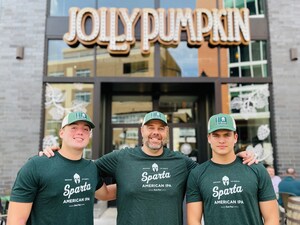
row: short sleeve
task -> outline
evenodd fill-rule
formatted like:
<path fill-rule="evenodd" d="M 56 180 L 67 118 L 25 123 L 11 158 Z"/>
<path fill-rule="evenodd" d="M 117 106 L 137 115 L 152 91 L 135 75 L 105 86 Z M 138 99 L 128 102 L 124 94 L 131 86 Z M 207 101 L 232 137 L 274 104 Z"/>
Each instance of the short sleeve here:
<path fill-rule="evenodd" d="M 187 185 L 186 200 L 187 203 L 194 202 L 198 202 L 202 200 L 199 187 L 197 180 L 197 170 L 195 167 L 190 173 L 188 177 Z"/>
<path fill-rule="evenodd" d="M 17 177 L 13 186 L 10 199 L 11 201 L 20 202 L 33 202 L 35 197 L 36 196 L 39 184 L 38 179 L 39 181 L 38 175 L 34 161 L 34 160 L 31 159 L 27 161 L 27 162 L 19 171 L 17 175 Z"/>

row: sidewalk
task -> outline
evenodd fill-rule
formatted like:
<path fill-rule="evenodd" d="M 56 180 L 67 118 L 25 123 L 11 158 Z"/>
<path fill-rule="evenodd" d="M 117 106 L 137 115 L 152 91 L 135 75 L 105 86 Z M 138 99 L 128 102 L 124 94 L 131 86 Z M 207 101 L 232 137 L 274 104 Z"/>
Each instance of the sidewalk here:
<path fill-rule="evenodd" d="M 104 212 L 99 218 L 95 218 L 94 221 L 94 225 L 116 225 L 116 218 L 117 212 L 116 208 L 107 208 Z"/>

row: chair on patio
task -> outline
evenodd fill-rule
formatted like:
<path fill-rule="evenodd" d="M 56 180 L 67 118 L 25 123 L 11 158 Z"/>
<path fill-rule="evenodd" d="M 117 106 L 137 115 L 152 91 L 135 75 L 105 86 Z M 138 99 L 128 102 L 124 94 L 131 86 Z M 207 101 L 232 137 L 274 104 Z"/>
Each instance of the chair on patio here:
<path fill-rule="evenodd" d="M 9 204 L 9 201 L 7 200 L 2 201 L 2 198 L 0 198 L 0 225 L 4 225 L 6 224 L 7 216 L 7 212 Z M 3 208 L 3 204 L 4 202 L 4 206 Z"/>
<path fill-rule="evenodd" d="M 294 196 L 296 195 L 294 193 L 284 192 L 279 192 L 279 195 L 282 201 L 283 207 L 283 212 L 282 210 L 280 211 L 281 225 L 287 224 L 286 223 L 286 219 L 287 219 L 286 215 L 288 206 L 288 201 L 289 197 Z"/>

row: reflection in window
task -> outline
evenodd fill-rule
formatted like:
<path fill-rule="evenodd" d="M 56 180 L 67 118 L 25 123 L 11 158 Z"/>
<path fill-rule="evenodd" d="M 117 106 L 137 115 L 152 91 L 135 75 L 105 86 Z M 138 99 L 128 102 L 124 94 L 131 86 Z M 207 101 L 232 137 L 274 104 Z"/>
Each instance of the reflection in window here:
<path fill-rule="evenodd" d="M 230 63 L 233 63 L 238 62 L 239 54 L 238 56 L 239 52 L 238 54 L 238 48 L 237 46 L 233 46 L 229 48 Z"/>
<path fill-rule="evenodd" d="M 242 45 L 238 46 L 230 46 L 228 51 L 229 55 L 229 76 L 232 77 L 267 77 L 267 65 L 266 50 L 267 52 L 266 45 L 266 41 L 253 41 L 247 46 Z"/>
<path fill-rule="evenodd" d="M 160 8 L 166 8 L 164 9 L 171 8 L 189 8 L 194 9 L 196 6 L 196 2 L 198 1 L 192 0 L 184 0 L 186 1 L 178 0 L 161 0 L 160 3 Z"/>
<path fill-rule="evenodd" d="M 152 109 L 152 101 L 150 96 L 113 96 L 112 107 L 112 124 L 141 124 L 146 113 L 153 110 Z"/>
<path fill-rule="evenodd" d="M 224 84 L 222 87 L 222 99 L 223 107 L 222 111 L 225 113 L 229 113 L 235 118 L 237 125 L 237 132 L 239 136 L 237 148 L 239 150 L 254 150 L 259 156 L 259 160 L 268 164 L 273 164 L 273 148 L 271 143 L 270 122 L 269 95 L 269 86 L 266 84 L 241 85 L 237 84 Z"/>
<path fill-rule="evenodd" d="M 111 77 L 116 76 L 122 76 L 127 75 L 125 76 L 142 77 L 154 77 L 154 49 L 153 45 L 150 49 L 150 55 L 142 55 L 140 49 L 140 42 L 136 42 L 135 46 L 131 47 L 130 53 L 127 57 L 118 56 L 114 56 L 110 55 L 108 51 L 102 48 L 97 48 L 97 76 L 107 76 Z"/>
<path fill-rule="evenodd" d="M 81 45 L 76 48 L 72 48 L 67 45 L 63 40 L 49 40 L 48 45 L 48 52 L 47 75 L 50 76 L 54 76 L 59 77 L 63 76 L 70 77 L 74 76 L 81 77 L 89 77 L 93 75 L 94 68 L 93 63 L 94 65 L 94 49 L 86 48 Z"/>
<path fill-rule="evenodd" d="M 197 161 L 198 155 L 196 136 L 196 129 L 194 128 L 173 128 L 173 150 L 182 152 L 183 154 L 191 158 L 192 160 Z"/>
<path fill-rule="evenodd" d="M 248 8 L 250 12 L 250 15 L 254 16 L 257 15 L 264 15 L 264 0 L 224 0 L 224 8 Z"/>
<path fill-rule="evenodd" d="M 90 103 L 91 99 L 91 93 L 89 92 L 79 92 L 81 91 L 75 93 L 75 100 L 82 102 L 85 102 Z"/>
<path fill-rule="evenodd" d="M 50 16 L 68 16 L 68 12 L 69 8 L 73 7 L 77 7 L 81 8 L 90 7 L 94 8 L 96 5 L 95 0 L 84 0 L 86 1 L 78 0 L 71 0 L 73 1 L 67 0 L 51 0 L 50 5 Z"/>
<path fill-rule="evenodd" d="M 133 148 L 137 146 L 138 144 L 138 134 L 139 128 L 113 128 L 113 132 L 112 145 L 114 150 L 120 150 L 124 148 L 129 147 Z"/>
<path fill-rule="evenodd" d="M 125 0 L 112 0 L 114 1 L 108 0 L 97 0 L 97 6 L 98 8 L 102 7 L 106 7 L 111 8 L 111 7 L 120 8 L 127 8 L 130 13 L 132 9 L 137 8 L 155 8 L 154 5 L 154 0 L 140 1 L 133 0 L 129 0 L 123 1 Z"/>
<path fill-rule="evenodd" d="M 76 77 L 90 77 L 91 75 L 90 69 L 80 69 L 76 70 Z"/>
<path fill-rule="evenodd" d="M 123 73 L 125 74 L 129 74 L 141 72 L 148 72 L 149 70 L 149 68 L 148 61 L 138 61 L 140 62 L 136 62 L 130 63 L 132 62 L 126 63 L 124 63 L 123 66 Z"/>
<path fill-rule="evenodd" d="M 249 45 L 240 45 L 240 58 L 241 62 L 246 62 L 250 60 L 249 51 Z"/>
<path fill-rule="evenodd" d="M 168 47 L 161 47 L 161 72 L 162 76 L 169 76 L 194 77 L 198 77 L 198 50 L 195 48 L 190 48 L 187 46 L 187 42 L 181 42 L 176 48 Z"/>
<path fill-rule="evenodd" d="M 167 117 L 168 122 L 173 123 L 190 123 L 195 122 L 195 107 L 197 99 L 197 96 L 161 96 L 159 100 L 159 107 L 158 111 L 163 112 Z"/>
<path fill-rule="evenodd" d="M 93 91 L 93 84 L 81 84 L 77 83 L 75 84 L 47 84 L 45 94 L 45 126 L 43 144 L 43 148 L 47 146 L 60 145 L 60 140 L 58 134 L 61 127 L 62 120 L 66 114 L 72 111 L 81 111 L 86 112 L 92 119 L 93 113 L 93 107 L 92 103 Z M 85 157 L 91 157 L 91 142 L 85 150 Z"/>

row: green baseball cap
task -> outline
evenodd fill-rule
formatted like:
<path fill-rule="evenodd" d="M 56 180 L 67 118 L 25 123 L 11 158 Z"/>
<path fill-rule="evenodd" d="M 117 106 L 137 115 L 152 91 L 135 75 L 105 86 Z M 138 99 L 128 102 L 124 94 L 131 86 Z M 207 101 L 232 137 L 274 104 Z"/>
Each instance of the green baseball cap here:
<path fill-rule="evenodd" d="M 167 121 L 166 116 L 162 113 L 157 111 L 153 111 L 148 113 L 147 113 L 144 118 L 142 125 L 144 125 L 150 121 L 153 120 L 158 120 L 162 121 L 165 125 L 167 125 Z"/>
<path fill-rule="evenodd" d="M 62 122 L 61 128 L 66 127 L 64 126 L 69 125 L 78 121 L 83 121 L 87 123 L 91 128 L 94 128 L 95 126 L 91 119 L 86 113 L 82 112 L 72 112 L 68 114 L 64 117 L 64 118 Z"/>
<path fill-rule="evenodd" d="M 215 131 L 223 129 L 226 130 L 236 131 L 236 125 L 235 121 L 232 116 L 231 116 L 227 114 L 218 114 L 211 116 L 208 122 L 208 132 L 209 134 Z"/>

